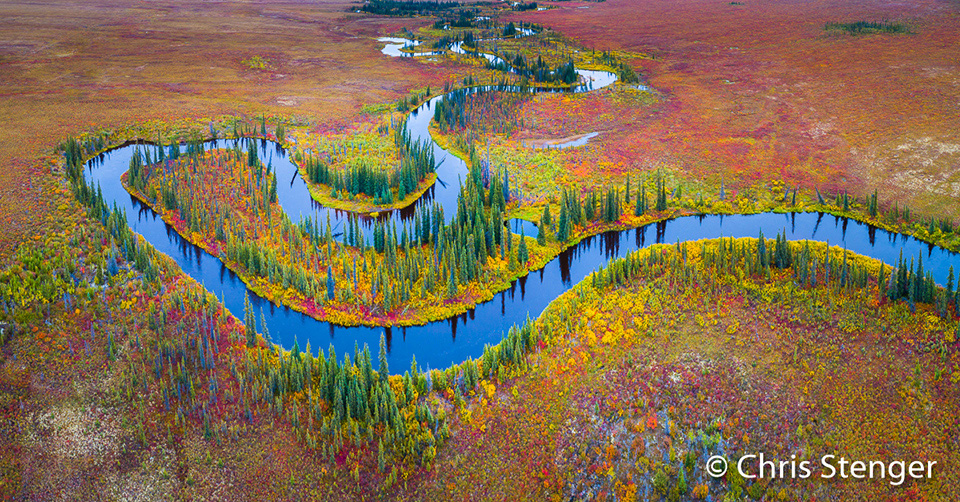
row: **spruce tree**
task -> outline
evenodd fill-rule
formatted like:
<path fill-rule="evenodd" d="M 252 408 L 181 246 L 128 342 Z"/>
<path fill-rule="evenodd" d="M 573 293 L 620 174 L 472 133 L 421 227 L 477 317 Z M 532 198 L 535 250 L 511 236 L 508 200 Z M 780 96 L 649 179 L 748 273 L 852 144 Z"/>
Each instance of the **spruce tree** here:
<path fill-rule="evenodd" d="M 553 225 L 552 217 L 549 204 L 544 206 L 544 211 L 541 218 L 541 225 L 546 225 L 540 228 L 546 228 Z"/>
<path fill-rule="evenodd" d="M 327 273 L 326 288 L 327 299 L 332 301 L 335 296 L 335 282 L 332 269 L 332 265 L 328 265 L 327 269 Z"/>
<path fill-rule="evenodd" d="M 388 382 L 389 373 L 387 357 L 385 334 L 381 332 L 379 354 L 379 365 L 378 374 L 379 380 L 382 385 L 386 385 Z"/>
<path fill-rule="evenodd" d="M 641 183 L 638 189 L 638 193 L 636 201 L 634 215 L 639 216 L 645 214 L 646 208 L 645 186 Z"/>
<path fill-rule="evenodd" d="M 447 296 L 451 298 L 456 296 L 457 290 L 457 280 L 455 272 L 455 267 L 451 264 L 449 279 L 447 289 Z"/>
<path fill-rule="evenodd" d="M 595 193 L 592 189 L 590 195 L 586 199 L 586 205 L 583 206 L 583 212 L 585 219 L 589 221 L 593 221 L 595 217 L 596 201 L 596 197 Z"/>
<path fill-rule="evenodd" d="M 273 343 L 272 342 L 267 325 L 266 318 L 261 307 L 261 326 L 263 338 L 269 343 Z"/>
<path fill-rule="evenodd" d="M 765 239 L 761 230 L 759 234 L 757 249 L 757 253 L 758 263 L 761 267 L 766 267 L 768 264 L 768 260 L 767 256 Z"/>
<path fill-rule="evenodd" d="M 256 147 L 255 142 L 250 139 L 247 143 L 248 150 L 247 153 L 248 166 L 253 167 L 259 162 Z"/>
<path fill-rule="evenodd" d="M 502 186 L 503 198 L 505 203 L 510 203 L 510 192 L 509 179 L 508 172 L 506 168 L 504 168 L 503 175 L 503 181 Z"/>
<path fill-rule="evenodd" d="M 665 186 L 665 183 L 661 178 L 658 182 L 658 188 L 656 206 L 656 211 L 663 211 L 667 209 L 667 198 Z"/>
<path fill-rule="evenodd" d="M 567 212 L 566 204 L 561 204 L 561 208 L 558 223 L 558 227 L 556 237 L 559 242 L 564 243 L 570 238 L 570 224 Z"/>
<path fill-rule="evenodd" d="M 256 321 L 254 311 L 248 295 L 245 299 L 244 314 L 245 336 L 246 334 L 247 347 L 256 347 Z"/>

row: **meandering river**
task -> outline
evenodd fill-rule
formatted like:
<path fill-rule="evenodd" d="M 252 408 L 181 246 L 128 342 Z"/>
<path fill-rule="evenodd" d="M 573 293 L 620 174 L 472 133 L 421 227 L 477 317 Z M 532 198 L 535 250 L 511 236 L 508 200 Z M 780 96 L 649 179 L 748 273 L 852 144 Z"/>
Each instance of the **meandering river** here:
<path fill-rule="evenodd" d="M 460 316 L 415 327 L 397 328 L 344 327 L 320 321 L 258 297 L 216 257 L 185 240 L 156 213 L 129 194 L 120 183 L 121 175 L 127 170 L 136 145 L 128 145 L 103 154 L 89 161 L 84 176 L 89 185 L 101 187 L 106 203 L 125 211 L 131 228 L 159 250 L 173 258 L 185 272 L 220 297 L 232 314 L 242 317 L 245 297 L 249 295 L 258 314 L 262 308 L 273 341 L 289 349 L 296 338 L 302 349 L 309 341 L 314 351 L 332 346 L 341 355 L 367 343 L 375 353 L 382 332 L 387 336 L 390 364 L 394 372 L 407 369 L 414 355 L 421 368 L 442 368 L 482 354 L 484 344 L 496 344 L 510 326 L 538 316 L 551 301 L 608 261 L 654 243 L 672 243 L 722 237 L 756 237 L 761 230 L 769 238 L 784 230 L 788 238 L 824 241 L 894 265 L 902 250 L 904 256 L 924 255 L 924 268 L 944 284 L 951 264 L 960 270 L 960 256 L 907 236 L 887 232 L 852 220 L 816 213 L 772 214 L 725 216 L 686 216 L 632 230 L 606 233 L 588 239 L 562 253 L 544 267 L 514 282 L 511 288 Z M 414 138 L 433 144 L 439 181 L 410 208 L 385 214 L 383 218 L 402 220 L 412 216 L 419 206 L 436 202 L 443 206 L 448 223 L 455 213 L 460 178 L 465 178 L 469 170 L 463 161 L 434 142 L 428 128 L 434 106 L 443 96 L 434 97 L 413 111 L 406 124 Z M 347 213 L 321 206 L 310 198 L 307 186 L 282 147 L 269 141 L 244 139 L 239 142 L 256 141 L 265 162 L 272 162 L 278 177 L 278 200 L 292 221 L 312 217 L 324 222 L 328 214 L 341 229 Z M 609 85 L 617 79 L 611 73 L 578 70 L 585 84 L 576 89 L 581 93 Z M 208 141 L 206 149 L 232 146 L 233 140 Z M 368 232 L 372 221 L 367 217 L 362 223 Z M 525 223 L 526 234 L 536 230 Z"/>

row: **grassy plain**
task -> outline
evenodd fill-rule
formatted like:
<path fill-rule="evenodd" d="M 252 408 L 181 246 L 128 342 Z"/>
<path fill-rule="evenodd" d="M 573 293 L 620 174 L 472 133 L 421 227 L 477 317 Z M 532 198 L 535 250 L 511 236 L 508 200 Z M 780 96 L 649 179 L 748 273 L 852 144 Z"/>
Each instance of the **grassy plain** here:
<path fill-rule="evenodd" d="M 632 61 L 643 77 L 664 99 L 659 105 L 629 114 L 610 131 L 593 141 L 614 166 L 622 165 L 630 170 L 669 169 L 683 174 L 686 178 L 736 186 L 782 178 L 789 185 L 819 186 L 822 191 L 843 190 L 863 194 L 879 189 L 882 201 L 907 205 L 927 215 L 945 213 L 956 219 L 960 189 L 956 166 L 960 156 L 960 133 L 954 121 L 960 92 L 954 48 L 960 34 L 957 6 L 951 2 L 923 1 L 903 5 L 869 1 L 852 3 L 827 0 L 803 3 L 760 0 L 742 3 L 685 0 L 671 3 L 610 1 L 601 3 L 545 2 L 557 8 L 513 14 L 512 18 L 547 25 L 588 48 L 645 53 L 654 57 Z M 891 21 L 905 25 L 910 32 L 856 35 L 824 29 L 826 24 L 862 21 Z M 538 133 L 562 136 L 610 128 L 585 112 L 566 119 L 559 130 L 544 125 Z M 535 113 L 552 112 L 560 106 L 547 99 L 530 106 Z"/>
<path fill-rule="evenodd" d="M 422 498 L 484 499 L 495 493 L 502 499 L 682 500 L 728 500 L 858 500 L 950 500 L 958 495 L 954 431 L 960 370 L 953 329 L 923 307 L 912 314 L 906 303 L 880 300 L 875 283 L 853 290 L 836 287 L 799 288 L 792 270 L 773 271 L 768 279 L 706 266 L 698 242 L 687 246 L 685 265 L 647 263 L 641 278 L 613 287 L 587 284 L 563 295 L 537 320 L 541 331 L 550 326 L 543 348 L 531 357 L 530 371 L 509 381 L 492 382 L 458 416 L 450 446 L 439 455 L 436 477 L 416 491 Z M 744 480 L 732 475 L 715 482 L 700 468 L 722 438 L 726 455 L 735 458 L 747 452 L 766 452 L 768 457 L 816 460 L 826 453 L 872 459 L 940 459 L 944 464 L 934 479 L 891 486 L 890 480 L 819 480 L 819 470 L 810 480 Z M 679 252 L 671 246 L 660 246 L 652 252 L 679 260 Z M 876 274 L 876 262 L 857 259 Z M 864 319 L 865 309 L 876 313 Z"/>

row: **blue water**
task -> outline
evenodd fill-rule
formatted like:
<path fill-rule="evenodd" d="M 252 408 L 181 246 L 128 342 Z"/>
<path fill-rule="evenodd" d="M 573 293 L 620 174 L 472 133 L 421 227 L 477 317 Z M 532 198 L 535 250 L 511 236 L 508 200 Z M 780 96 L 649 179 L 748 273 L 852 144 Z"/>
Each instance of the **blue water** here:
<path fill-rule="evenodd" d="M 578 147 L 586 145 L 589 141 L 591 139 L 599 135 L 599 132 L 591 132 L 577 139 L 564 142 L 558 142 L 554 143 L 546 142 L 539 146 L 531 146 L 535 149 L 562 149 Z M 523 146 L 528 146 L 524 141 Z"/>
<path fill-rule="evenodd" d="M 720 216 L 687 216 L 633 230 L 605 233 L 588 239 L 569 249 L 540 269 L 513 283 L 512 287 L 461 316 L 420 326 L 401 328 L 342 327 L 319 321 L 285 307 L 276 305 L 248 291 L 244 283 L 215 257 L 185 240 L 152 210 L 131 196 L 118 181 L 127 168 L 133 149 L 131 145 L 105 154 L 86 173 L 92 185 L 100 184 L 108 205 L 114 204 L 126 211 L 131 228 L 143 236 L 158 250 L 172 257 L 185 272 L 217 295 L 234 315 L 242 316 L 245 296 L 249 294 L 257 312 L 262 308 L 274 342 L 289 348 L 296 338 L 302 348 L 308 341 L 314 350 L 332 345 L 342 354 L 366 343 L 375 350 L 382 332 L 386 334 L 391 367 L 401 371 L 409 366 L 414 355 L 422 368 L 443 368 L 481 354 L 484 343 L 497 343 L 510 326 L 538 316 L 551 301 L 609 260 L 654 243 L 671 243 L 721 237 L 756 237 L 761 230 L 769 238 L 784 230 L 789 239 L 811 239 L 845 247 L 851 251 L 895 264 L 902 249 L 905 256 L 924 255 L 924 267 L 944 284 L 951 264 L 960 270 L 960 256 L 904 235 L 890 233 L 855 221 L 819 213 L 805 213 Z M 294 175 L 279 193 L 284 209 L 301 177 Z M 292 175 L 275 156 L 273 164 L 281 178 Z M 310 207 L 309 196 L 300 194 L 298 205 Z"/>
<path fill-rule="evenodd" d="M 258 314 L 262 308 L 274 342 L 289 348 L 297 339 L 301 348 L 309 342 L 314 352 L 333 346 L 340 355 L 366 343 L 375 352 L 382 332 L 386 335 L 389 363 L 395 372 L 408 368 L 414 355 L 421 368 L 443 368 L 481 354 L 484 344 L 498 342 L 510 326 L 538 316 L 551 301 L 609 260 L 654 243 L 670 243 L 722 237 L 756 237 L 761 230 L 769 238 L 784 230 L 789 240 L 806 239 L 824 241 L 894 265 L 902 250 L 905 256 L 924 255 L 924 267 L 940 282 L 945 283 L 950 265 L 960 268 L 959 256 L 910 237 L 880 230 L 852 220 L 817 213 L 767 214 L 739 216 L 688 216 L 623 232 L 609 232 L 586 240 L 561 254 L 544 267 L 512 283 L 512 287 L 463 315 L 417 327 L 393 328 L 343 327 L 319 321 L 261 298 L 247 289 L 244 283 L 213 256 L 182 238 L 174 229 L 162 221 L 154 211 L 131 196 L 121 185 L 120 176 L 126 171 L 136 146 L 128 145 L 98 156 L 87 163 L 86 182 L 101 187 L 106 203 L 126 212 L 131 229 L 145 237 L 156 249 L 172 257 L 185 272 L 218 296 L 234 315 L 242 316 L 245 296 L 249 295 Z M 423 205 L 436 202 L 444 207 L 447 222 L 454 216 L 460 184 L 468 172 L 464 162 L 432 141 L 428 127 L 438 95 L 412 112 L 407 124 L 414 138 L 432 142 L 437 162 L 438 181 L 412 208 L 384 213 L 381 217 L 401 224 Z M 322 206 L 312 200 L 301 176 L 280 145 L 267 141 L 242 139 L 243 149 L 246 141 L 258 141 L 263 161 L 272 165 L 278 176 L 278 201 L 292 221 L 312 217 L 324 222 L 328 216 L 341 229 L 347 213 Z M 614 82 L 615 76 L 583 71 L 584 76 L 594 78 L 594 85 L 584 85 L 581 92 Z M 522 225 L 527 235 L 536 236 L 536 227 L 532 223 L 513 220 L 507 223 L 518 231 Z M 234 145 L 232 139 L 206 143 L 208 149 Z M 361 223 L 368 234 L 373 219 L 361 215 Z"/>

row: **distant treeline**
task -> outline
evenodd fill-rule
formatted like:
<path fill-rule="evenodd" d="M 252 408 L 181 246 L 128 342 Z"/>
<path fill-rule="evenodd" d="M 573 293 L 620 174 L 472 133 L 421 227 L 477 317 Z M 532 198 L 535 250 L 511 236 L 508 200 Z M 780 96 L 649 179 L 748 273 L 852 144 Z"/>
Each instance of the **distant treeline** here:
<path fill-rule="evenodd" d="M 422 15 L 461 8 L 463 4 L 459 2 L 425 1 L 378 0 L 371 0 L 363 5 L 360 10 L 373 14 L 397 16 L 407 16 Z"/>
<path fill-rule="evenodd" d="M 903 24 L 884 21 L 875 22 L 871 21 L 864 21 L 860 21 L 844 23 L 826 23 L 823 29 L 828 31 L 835 30 L 844 31 L 853 34 L 893 33 L 910 33 L 907 27 Z"/>

